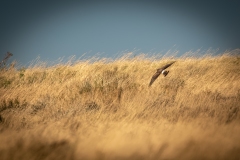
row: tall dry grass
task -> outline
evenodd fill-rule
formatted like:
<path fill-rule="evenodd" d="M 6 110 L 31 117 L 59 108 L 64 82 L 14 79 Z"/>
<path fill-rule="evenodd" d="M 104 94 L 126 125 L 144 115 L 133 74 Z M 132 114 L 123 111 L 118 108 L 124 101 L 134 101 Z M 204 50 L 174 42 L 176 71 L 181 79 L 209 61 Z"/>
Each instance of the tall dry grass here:
<path fill-rule="evenodd" d="M 1 70 L 0 83 L 0 159 L 102 159 L 202 159 L 240 159 L 240 80 L 240 56 L 229 53 L 218 56 L 168 58 L 164 57 L 159 59 L 141 56 L 133 58 L 125 56 L 115 60 L 103 59 L 94 59 L 78 61 L 73 63 L 59 64 L 49 67 L 41 65 L 36 65 L 28 68 Z M 147 86 L 156 69 L 172 61 L 177 61 L 169 68 L 170 72 L 167 77 L 160 76 L 151 87 Z"/>

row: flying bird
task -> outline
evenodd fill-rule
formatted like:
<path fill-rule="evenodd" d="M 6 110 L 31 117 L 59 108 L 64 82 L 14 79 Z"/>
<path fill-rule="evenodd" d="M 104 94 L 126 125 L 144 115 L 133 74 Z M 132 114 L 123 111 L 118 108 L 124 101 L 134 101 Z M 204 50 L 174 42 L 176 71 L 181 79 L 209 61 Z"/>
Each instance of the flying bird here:
<path fill-rule="evenodd" d="M 163 73 L 164 77 L 168 75 L 167 74 L 170 72 L 164 69 L 166 69 L 174 63 L 175 63 L 175 61 L 162 67 L 157 69 L 157 72 L 153 75 L 149 84 L 149 88 L 153 83 L 157 78 L 158 78 L 161 73 L 162 75 Z"/>

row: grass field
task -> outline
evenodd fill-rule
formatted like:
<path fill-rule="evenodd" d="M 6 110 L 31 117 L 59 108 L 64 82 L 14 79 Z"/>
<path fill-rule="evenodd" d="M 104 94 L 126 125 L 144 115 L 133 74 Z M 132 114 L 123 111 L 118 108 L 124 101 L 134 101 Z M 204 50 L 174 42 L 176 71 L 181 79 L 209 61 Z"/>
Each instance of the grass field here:
<path fill-rule="evenodd" d="M 240 160 L 240 55 L 229 52 L 220 56 L 188 57 L 171 58 L 167 57 L 157 58 L 149 58 L 142 56 L 132 58 L 124 56 L 115 60 L 103 59 L 93 59 L 71 62 L 47 67 L 42 64 L 37 64 L 31 67 L 18 69 L 12 67 L 0 70 L 0 160 L 14 159 L 18 160 L 25 159 L 38 160 L 45 159 L 70 159 L 74 160 L 87 159 L 120 159 L 175 160 L 233 159 Z M 161 76 L 148 88 L 149 81 L 158 68 L 173 61 L 177 61 L 169 69 L 169 74 L 165 77 Z"/>

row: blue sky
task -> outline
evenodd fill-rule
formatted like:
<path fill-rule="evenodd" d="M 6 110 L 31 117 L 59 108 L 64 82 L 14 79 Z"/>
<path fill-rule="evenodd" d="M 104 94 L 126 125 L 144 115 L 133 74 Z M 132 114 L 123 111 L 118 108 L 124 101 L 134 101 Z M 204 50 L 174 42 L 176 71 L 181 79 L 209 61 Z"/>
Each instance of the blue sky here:
<path fill-rule="evenodd" d="M 27 65 L 32 60 L 39 56 L 44 61 L 52 61 L 56 60 L 60 57 L 68 57 L 74 55 L 78 58 L 85 54 L 88 58 L 97 54 L 100 57 L 114 57 L 121 53 L 135 51 L 135 54 L 142 53 L 151 54 L 164 54 L 169 50 L 178 50 L 180 55 L 190 50 L 195 51 L 199 49 L 203 52 L 211 48 L 214 50 L 218 49 L 218 53 L 228 50 L 240 48 L 240 8 L 239 2 L 235 1 L 211 1 L 161 0 L 97 0 L 80 0 L 76 1 L 70 0 L 63 1 L 49 0 L 34 1 L 24 0 L 20 1 L 16 0 L 2 0 L 0 7 L 0 19 L 1 23 L 0 30 L 0 54 L 2 59 L 7 51 L 14 53 L 10 60 L 16 60 L 19 64 Z"/>

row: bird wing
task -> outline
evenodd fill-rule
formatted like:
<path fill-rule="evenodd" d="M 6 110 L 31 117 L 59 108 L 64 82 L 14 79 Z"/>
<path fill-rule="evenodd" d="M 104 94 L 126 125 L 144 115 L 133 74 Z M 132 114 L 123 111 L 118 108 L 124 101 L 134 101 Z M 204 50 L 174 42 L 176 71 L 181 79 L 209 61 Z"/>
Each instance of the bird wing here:
<path fill-rule="evenodd" d="M 152 77 L 150 82 L 149 85 L 150 87 L 152 84 L 158 77 L 161 73 L 162 72 L 157 71 Z"/>
<path fill-rule="evenodd" d="M 175 61 L 171 63 L 164 66 L 158 69 L 161 70 L 159 69 L 164 70 L 170 66 L 174 63 L 175 63 Z"/>

